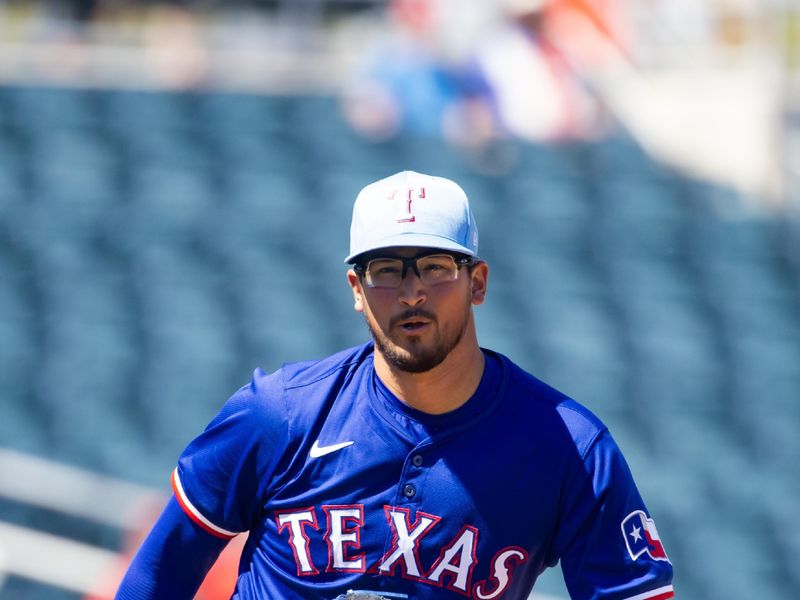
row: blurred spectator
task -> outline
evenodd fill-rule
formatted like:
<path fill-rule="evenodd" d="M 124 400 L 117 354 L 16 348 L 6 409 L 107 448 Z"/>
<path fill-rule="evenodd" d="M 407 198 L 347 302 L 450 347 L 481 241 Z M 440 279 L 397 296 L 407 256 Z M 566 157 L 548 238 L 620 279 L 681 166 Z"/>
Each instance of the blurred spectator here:
<path fill-rule="evenodd" d="M 605 125 L 603 105 L 592 91 L 591 84 L 596 70 L 619 58 L 620 51 L 603 15 L 582 0 L 504 0 L 501 4 L 505 14 L 505 21 L 478 44 L 475 51 L 476 59 L 491 91 L 500 128 L 508 135 L 533 141 L 586 138 L 601 134 Z"/>
<path fill-rule="evenodd" d="M 446 12 L 450 7 L 442 0 L 391 0 L 388 8 L 389 28 L 377 47 L 367 50 L 363 64 L 354 81 L 347 87 L 343 101 L 345 115 L 354 127 L 369 138 L 378 140 L 390 138 L 401 131 L 422 135 L 444 137 L 460 144 L 475 145 L 491 135 L 492 121 L 485 82 L 475 69 L 448 56 L 439 32 L 444 20 L 452 28 L 457 17 Z M 461 12 L 468 12 L 470 7 L 462 7 Z"/>
<path fill-rule="evenodd" d="M 401 131 L 442 137 L 463 147 L 476 148 L 502 136 L 534 141 L 590 138 L 603 133 L 607 119 L 603 104 L 592 88 L 593 79 L 625 58 L 615 0 L 508 0 L 456 4 L 447 0 L 392 0 L 388 12 L 391 27 L 379 46 L 366 53 L 365 64 L 345 93 L 344 112 L 355 128 L 373 139 L 386 139 Z"/>
<path fill-rule="evenodd" d="M 61 6 L 63 10 L 68 11 L 68 17 L 81 23 L 87 23 L 92 20 L 99 5 L 102 0 L 69 0 L 69 2 L 50 2 L 56 7 Z"/>
<path fill-rule="evenodd" d="M 56 0 L 46 0 L 41 4 L 42 11 L 32 21 L 37 32 L 36 40 L 50 44 L 50 60 L 43 61 L 39 69 L 48 79 L 79 80 L 92 69 L 92 46 L 98 42 L 114 44 L 113 35 L 121 35 L 124 29 L 131 36 L 125 43 L 141 51 L 138 65 L 153 84 L 174 89 L 194 88 L 207 83 L 210 58 L 199 10 L 204 3 L 198 0 L 72 0 L 63 2 Z"/>
<path fill-rule="evenodd" d="M 209 56 L 195 12 L 184 2 L 156 2 L 147 13 L 145 32 L 146 55 L 152 67 L 154 75 L 160 83 L 172 88 L 189 88 L 201 85 L 207 80 Z"/>

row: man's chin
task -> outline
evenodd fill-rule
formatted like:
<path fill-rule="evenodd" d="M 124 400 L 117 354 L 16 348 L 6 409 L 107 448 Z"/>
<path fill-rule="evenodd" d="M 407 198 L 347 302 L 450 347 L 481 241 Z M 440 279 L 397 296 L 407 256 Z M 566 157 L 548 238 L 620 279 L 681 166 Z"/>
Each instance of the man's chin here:
<path fill-rule="evenodd" d="M 412 373 L 416 374 L 428 372 L 442 362 L 441 360 L 431 360 L 415 358 L 412 360 L 406 360 L 388 355 L 386 358 L 388 363 L 399 370 L 408 373 Z"/>
<path fill-rule="evenodd" d="M 401 345 L 393 344 L 389 347 L 385 347 L 381 348 L 382 353 L 389 364 L 400 370 L 411 373 L 423 373 L 429 371 L 440 364 L 446 358 L 447 353 L 431 351 L 427 351 L 421 347 L 421 344 L 415 345 L 410 349 Z"/>

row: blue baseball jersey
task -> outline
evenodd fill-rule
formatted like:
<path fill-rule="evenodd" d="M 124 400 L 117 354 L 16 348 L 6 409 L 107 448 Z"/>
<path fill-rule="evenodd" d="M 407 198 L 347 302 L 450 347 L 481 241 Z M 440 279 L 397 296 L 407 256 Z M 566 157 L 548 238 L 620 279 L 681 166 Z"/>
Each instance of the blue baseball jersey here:
<path fill-rule="evenodd" d="M 572 599 L 662 600 L 673 596 L 671 564 L 623 457 L 605 426 L 589 410 L 520 369 L 504 356 L 484 349 L 486 369 L 475 395 L 456 411 L 436 416 L 414 410 L 395 397 L 375 374 L 371 342 L 320 361 L 287 365 L 271 375 L 257 370 L 250 384 L 236 392 L 202 434 L 192 441 L 180 458 L 172 479 L 175 496 L 189 517 L 209 533 L 224 538 L 248 531 L 234 599 L 336 599 L 350 590 L 368 590 L 388 598 L 429 599 L 437 598 L 526 599 L 540 573 L 559 561 Z"/>

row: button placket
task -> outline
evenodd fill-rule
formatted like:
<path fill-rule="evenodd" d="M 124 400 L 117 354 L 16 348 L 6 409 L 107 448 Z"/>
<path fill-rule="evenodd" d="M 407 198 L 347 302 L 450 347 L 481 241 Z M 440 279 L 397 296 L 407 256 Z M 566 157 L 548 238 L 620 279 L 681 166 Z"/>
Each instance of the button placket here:
<path fill-rule="evenodd" d="M 418 449 L 414 449 L 407 457 L 400 486 L 400 496 L 404 502 L 417 503 L 421 501 L 420 493 L 423 491 L 418 487 L 421 485 L 421 477 L 425 477 L 425 469 L 422 467 L 427 463 L 424 454 Z"/>

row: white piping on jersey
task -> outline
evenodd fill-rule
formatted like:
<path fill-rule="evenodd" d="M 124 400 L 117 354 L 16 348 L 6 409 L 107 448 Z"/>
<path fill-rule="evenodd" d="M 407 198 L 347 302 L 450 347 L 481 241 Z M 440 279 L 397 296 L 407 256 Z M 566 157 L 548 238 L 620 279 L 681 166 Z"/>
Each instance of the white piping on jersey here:
<path fill-rule="evenodd" d="M 655 598 L 666 593 L 674 591 L 672 585 L 668 585 L 651 591 L 639 594 L 635 596 L 629 597 L 623 600 L 646 600 L 651 598 Z"/>
<path fill-rule="evenodd" d="M 173 480 L 176 490 L 180 496 L 180 500 L 184 507 L 190 511 L 194 517 L 195 517 L 210 529 L 226 537 L 236 537 L 241 532 L 233 532 L 222 528 L 214 524 L 205 517 L 191 502 L 186 495 L 180 480 L 177 467 L 173 470 Z"/>

